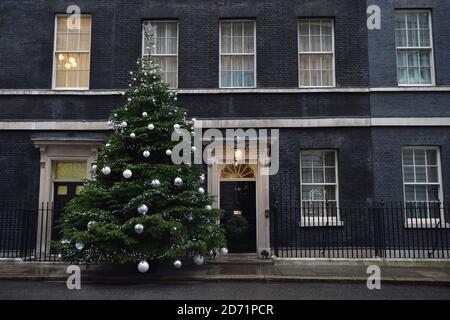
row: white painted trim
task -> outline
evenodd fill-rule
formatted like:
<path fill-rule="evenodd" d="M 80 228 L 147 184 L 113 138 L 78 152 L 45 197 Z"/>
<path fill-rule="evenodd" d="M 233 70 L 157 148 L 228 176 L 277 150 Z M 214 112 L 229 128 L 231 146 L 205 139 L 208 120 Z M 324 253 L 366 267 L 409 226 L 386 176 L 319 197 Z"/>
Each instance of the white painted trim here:
<path fill-rule="evenodd" d="M 327 88 L 264 88 L 224 89 L 181 89 L 173 90 L 180 94 L 256 94 L 273 94 L 328 93 L 358 93 L 381 92 L 450 92 L 450 86 L 404 86 L 402 87 L 374 87 L 370 88 L 366 87 Z M 83 91 L 77 90 L 66 90 L 60 89 L 56 90 L 44 89 L 0 89 L 0 95 L 72 95 L 95 96 L 104 96 L 123 95 L 125 90 L 100 89 L 96 90 L 87 90 Z"/>
<path fill-rule="evenodd" d="M 418 117 L 410 118 L 398 117 L 393 118 L 371 118 L 371 126 L 450 126 L 450 117 Z"/>
<path fill-rule="evenodd" d="M 364 127 L 397 126 L 402 127 L 415 126 L 419 127 L 430 126 L 450 126 L 450 117 L 438 117 L 404 118 L 396 117 L 394 118 L 327 118 L 285 119 L 281 118 L 253 119 L 211 119 L 197 120 L 196 127 L 209 128 L 313 128 L 336 127 Z M 111 130 L 106 121 L 31 121 L 0 121 L 0 130 L 72 130 L 77 131 L 100 130 Z"/>
<path fill-rule="evenodd" d="M 107 124 L 106 120 L 104 121 L 0 121 L 0 130 L 74 130 L 78 131 L 89 130 L 112 130 Z"/>

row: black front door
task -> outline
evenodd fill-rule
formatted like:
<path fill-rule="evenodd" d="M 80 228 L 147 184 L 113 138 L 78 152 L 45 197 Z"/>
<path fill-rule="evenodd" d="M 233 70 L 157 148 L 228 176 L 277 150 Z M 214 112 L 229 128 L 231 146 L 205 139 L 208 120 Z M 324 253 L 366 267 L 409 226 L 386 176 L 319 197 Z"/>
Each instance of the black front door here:
<path fill-rule="evenodd" d="M 53 221 L 52 240 L 61 240 L 60 229 L 59 225 L 61 217 L 65 207 L 69 201 L 73 199 L 79 192 L 83 186 L 83 182 L 54 182 L 54 206 Z"/>
<path fill-rule="evenodd" d="M 226 232 L 228 247 L 230 253 L 247 252 L 256 252 L 256 202 L 255 181 L 222 181 L 220 184 L 220 206 L 225 212 L 224 216 L 222 220 L 222 224 Z"/>

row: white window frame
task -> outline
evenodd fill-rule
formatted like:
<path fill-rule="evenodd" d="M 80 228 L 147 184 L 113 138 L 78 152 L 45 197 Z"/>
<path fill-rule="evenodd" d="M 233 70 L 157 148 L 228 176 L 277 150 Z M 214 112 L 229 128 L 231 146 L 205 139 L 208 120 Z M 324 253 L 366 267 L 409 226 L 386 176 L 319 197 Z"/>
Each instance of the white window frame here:
<path fill-rule="evenodd" d="M 297 60 L 298 66 L 297 70 L 298 74 L 298 84 L 299 88 L 332 88 L 336 87 L 336 78 L 335 55 L 335 19 L 331 18 L 300 18 L 297 22 L 297 50 L 298 54 Z M 332 66 L 333 70 L 332 81 L 332 85 L 328 86 L 302 86 L 301 84 L 300 57 L 303 53 L 303 55 L 322 54 L 332 54 Z M 300 52 L 300 22 L 305 21 L 321 21 L 324 20 L 331 20 L 332 44 L 332 51 L 322 51 L 318 52 L 316 51 Z M 309 31 L 309 37 L 310 35 L 310 29 Z M 311 49 L 311 44 L 310 47 Z"/>
<path fill-rule="evenodd" d="M 339 173 L 338 164 L 338 151 L 334 149 L 304 149 L 299 152 L 300 182 L 300 220 L 297 224 L 301 227 L 316 227 L 321 226 L 325 227 L 332 226 L 343 226 L 343 222 L 340 217 L 339 200 L 339 186 L 338 171 Z M 335 157 L 335 175 L 336 183 L 303 183 L 302 171 L 301 154 L 303 152 L 308 152 L 306 151 L 327 152 L 333 152 Z M 304 184 L 306 186 L 311 186 L 318 185 L 322 186 L 326 185 L 335 186 L 336 208 L 336 216 L 330 217 L 305 217 L 303 210 L 303 202 L 302 193 Z"/>
<path fill-rule="evenodd" d="M 252 19 L 224 19 L 219 21 L 219 80 L 219 88 L 228 89 L 240 89 L 257 88 L 257 52 L 256 29 L 256 20 Z M 254 40 L 254 53 L 222 53 L 222 40 L 221 31 L 223 22 L 252 22 L 254 27 L 253 26 Z M 251 56 L 254 55 L 254 82 L 253 86 L 222 86 L 222 56 Z"/>
<path fill-rule="evenodd" d="M 90 37 L 89 50 L 81 51 L 57 51 L 57 39 L 58 17 L 67 17 L 71 15 L 67 14 L 56 14 L 54 20 L 54 36 L 53 59 L 52 83 L 52 89 L 60 91 L 68 90 L 73 91 L 85 91 L 90 89 L 91 64 L 92 39 L 92 24 L 93 20 L 92 15 L 86 14 L 80 15 L 83 17 L 90 17 L 91 21 L 90 22 Z M 62 53 L 85 53 L 89 54 L 89 68 L 88 87 L 56 87 L 56 77 L 57 61 L 56 56 L 57 52 Z"/>
<path fill-rule="evenodd" d="M 171 89 L 178 89 L 179 83 L 179 21 L 177 20 L 153 20 L 149 19 L 151 20 L 144 20 L 142 23 L 142 51 L 141 56 L 142 58 L 146 57 L 145 52 L 145 32 L 146 32 L 145 28 L 147 23 L 153 23 L 151 22 L 158 23 L 176 23 L 177 27 L 177 43 L 176 45 L 177 49 L 177 53 L 175 54 L 148 54 L 149 57 L 155 56 L 166 57 L 176 57 L 176 86 L 174 87 L 168 87 Z"/>
<path fill-rule="evenodd" d="M 430 42 L 430 47 L 398 47 L 395 42 L 396 48 L 395 54 L 396 58 L 396 67 L 397 81 L 397 85 L 401 87 L 428 87 L 436 85 L 435 80 L 435 73 L 434 50 L 433 40 L 432 17 L 432 10 L 417 9 L 419 10 L 403 9 L 395 9 L 395 15 L 397 12 L 412 13 L 424 13 L 424 12 L 428 13 L 429 22 Z M 431 84 L 400 84 L 398 80 L 398 63 L 397 54 L 399 50 L 430 50 L 430 70 Z M 420 33 L 418 38 L 420 40 Z M 419 62 L 419 68 L 420 66 L 420 60 Z M 395 28 L 394 32 L 397 30 Z M 397 42 L 396 37 L 395 40 Z"/>
<path fill-rule="evenodd" d="M 437 223 L 441 222 L 441 228 L 448 227 L 448 226 L 445 222 L 445 216 L 444 211 L 441 205 L 440 212 L 440 218 L 409 218 L 407 214 L 406 202 L 406 186 L 409 185 L 426 185 L 424 186 L 430 185 L 439 187 L 438 195 L 440 204 L 442 204 L 443 200 L 442 168 L 441 164 L 441 160 L 440 147 L 436 146 L 405 146 L 401 148 L 402 173 L 403 191 L 405 206 L 404 212 L 405 222 L 405 228 L 436 228 Z M 403 156 L 403 150 L 432 150 L 437 152 L 438 183 L 422 182 L 405 182 L 405 168 Z M 429 209 L 427 203 L 427 212 L 429 216 Z M 428 177 L 428 173 L 426 169 L 426 174 Z M 426 160 L 426 154 L 425 156 L 425 162 Z M 428 193 L 427 196 L 428 199 Z"/>

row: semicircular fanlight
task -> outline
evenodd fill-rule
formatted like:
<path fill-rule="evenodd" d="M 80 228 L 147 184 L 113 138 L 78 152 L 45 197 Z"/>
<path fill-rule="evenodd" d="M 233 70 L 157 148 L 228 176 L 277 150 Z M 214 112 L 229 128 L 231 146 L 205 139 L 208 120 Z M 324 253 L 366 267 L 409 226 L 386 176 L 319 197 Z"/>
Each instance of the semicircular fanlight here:
<path fill-rule="evenodd" d="M 253 169 L 247 164 L 241 164 L 233 165 L 235 164 L 230 164 L 225 166 L 221 172 L 221 178 L 228 179 L 250 178 L 254 178 L 255 176 Z"/>

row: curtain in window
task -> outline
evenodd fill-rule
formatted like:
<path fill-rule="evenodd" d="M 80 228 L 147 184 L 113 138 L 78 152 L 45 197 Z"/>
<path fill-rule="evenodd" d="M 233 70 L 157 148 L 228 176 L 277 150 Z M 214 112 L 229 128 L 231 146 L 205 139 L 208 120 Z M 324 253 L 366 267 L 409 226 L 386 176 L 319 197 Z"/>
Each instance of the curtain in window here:
<path fill-rule="evenodd" d="M 429 12 L 419 11 L 404 11 L 398 10 L 396 13 L 395 35 L 396 33 L 398 84 L 419 84 L 432 84 L 431 67 L 431 59 L 432 51 L 431 42 L 430 17 Z"/>
<path fill-rule="evenodd" d="M 299 64 L 300 86 L 309 87 L 334 86 L 334 82 L 333 77 L 334 73 L 333 66 L 333 28 L 331 19 L 314 19 L 310 20 L 299 20 Z"/>

